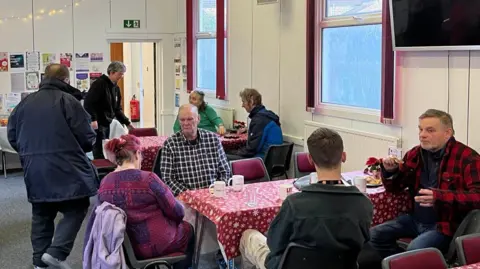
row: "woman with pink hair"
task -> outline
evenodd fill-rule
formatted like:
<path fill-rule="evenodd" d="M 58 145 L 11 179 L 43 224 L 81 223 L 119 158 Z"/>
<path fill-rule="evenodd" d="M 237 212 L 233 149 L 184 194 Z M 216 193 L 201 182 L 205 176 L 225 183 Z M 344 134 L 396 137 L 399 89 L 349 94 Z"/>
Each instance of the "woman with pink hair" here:
<path fill-rule="evenodd" d="M 118 165 L 116 170 L 107 175 L 102 181 L 98 192 L 99 202 L 107 202 L 121 208 L 127 215 L 126 231 L 130 239 L 137 258 L 144 259 L 165 256 L 172 253 L 179 252 L 185 253 L 189 258 L 183 262 L 175 264 L 173 268 L 187 268 L 191 266 L 194 244 L 194 238 L 193 227 L 187 222 L 183 221 L 184 215 L 184 208 L 174 197 L 171 191 L 160 179 L 157 175 L 140 169 L 142 158 L 139 139 L 132 135 L 124 135 L 119 138 L 112 139 L 105 146 L 107 158 Z"/>

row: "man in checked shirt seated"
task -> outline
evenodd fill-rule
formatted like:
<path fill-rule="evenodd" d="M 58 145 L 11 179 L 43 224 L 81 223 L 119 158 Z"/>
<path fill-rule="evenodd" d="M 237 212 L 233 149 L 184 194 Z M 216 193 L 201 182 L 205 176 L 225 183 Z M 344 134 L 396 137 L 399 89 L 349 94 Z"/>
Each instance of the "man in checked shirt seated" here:
<path fill-rule="evenodd" d="M 207 188 L 215 181 L 227 181 L 230 177 L 230 170 L 226 156 L 219 138 L 216 133 L 197 128 L 200 120 L 197 107 L 191 104 L 187 104 L 180 107 L 178 117 L 182 130 L 174 134 L 165 141 L 162 151 L 160 167 L 161 177 L 164 182 L 170 187 L 175 196 L 186 190 L 191 190 Z"/>

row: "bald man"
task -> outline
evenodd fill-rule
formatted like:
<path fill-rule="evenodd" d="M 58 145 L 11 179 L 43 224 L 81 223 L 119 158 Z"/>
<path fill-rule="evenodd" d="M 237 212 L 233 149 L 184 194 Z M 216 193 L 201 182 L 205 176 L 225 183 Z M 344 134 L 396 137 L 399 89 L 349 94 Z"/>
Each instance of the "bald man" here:
<path fill-rule="evenodd" d="M 49 65 L 45 68 L 45 75 L 46 79 L 47 77 L 56 76 L 53 74 L 60 74 L 64 77 L 65 74 L 69 74 L 69 70 L 68 69 L 65 65 L 59 64 L 54 63 Z M 70 85 L 70 80 L 69 76 L 62 80 L 66 83 L 67 88 L 65 88 L 65 92 L 72 94 L 76 99 L 80 101 L 84 99 L 86 95 L 86 91 L 81 91 L 74 87 Z"/>
<path fill-rule="evenodd" d="M 230 177 L 230 168 L 223 147 L 218 137 L 215 133 L 197 128 L 200 118 L 197 107 L 191 104 L 181 105 L 179 110 L 178 119 L 180 123 L 181 131 L 174 134 L 166 140 L 162 149 L 161 161 L 160 169 L 161 175 L 159 175 L 176 196 L 182 192 L 188 190 L 207 188 L 215 181 L 227 181 Z"/>
<path fill-rule="evenodd" d="M 54 268 L 69 269 L 66 259 L 72 250 L 76 236 L 86 215 L 89 205 L 89 197 L 96 195 L 99 183 L 98 177 L 95 170 L 85 153 L 92 151 L 96 135 L 90 124 L 90 117 L 81 104 L 72 94 L 72 88 L 69 84 L 69 69 L 63 65 L 54 64 L 47 67 L 44 79 L 41 83 L 38 91 L 29 95 L 18 104 L 10 115 L 8 123 L 8 139 L 13 148 L 18 152 L 24 172 L 24 179 L 27 190 L 28 199 L 32 206 L 31 241 L 33 249 L 33 264 L 35 268 Z M 64 215 L 55 228 L 54 221 L 59 211 Z"/>

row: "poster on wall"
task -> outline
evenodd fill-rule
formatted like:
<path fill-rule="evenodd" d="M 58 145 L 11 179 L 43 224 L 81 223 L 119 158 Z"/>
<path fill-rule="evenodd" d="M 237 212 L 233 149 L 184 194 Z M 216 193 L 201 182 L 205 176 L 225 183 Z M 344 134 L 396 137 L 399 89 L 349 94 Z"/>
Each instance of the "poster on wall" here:
<path fill-rule="evenodd" d="M 32 51 L 34 52 L 26 52 L 26 70 L 29 71 L 33 72 L 34 71 L 39 71 L 40 69 L 40 52 L 36 51 Z"/>
<path fill-rule="evenodd" d="M 53 63 L 57 63 L 56 58 L 57 58 L 55 53 L 42 53 L 41 57 L 42 61 L 42 66 L 43 66 L 42 70 L 43 70 L 49 65 Z"/>
<path fill-rule="evenodd" d="M 0 52 L 0 72 L 8 72 L 9 69 L 8 64 L 8 53 L 6 52 Z"/>
<path fill-rule="evenodd" d="M 175 107 L 178 108 L 180 107 L 180 95 L 179 93 L 175 93 Z"/>
<path fill-rule="evenodd" d="M 10 67 L 12 70 L 13 71 L 19 71 L 24 69 L 25 67 L 24 54 L 22 53 L 14 53 L 10 54 Z"/>
<path fill-rule="evenodd" d="M 14 92 L 21 92 L 25 91 L 25 73 L 21 72 L 23 73 L 10 73 L 11 79 L 11 91 Z"/>
<path fill-rule="evenodd" d="M 7 96 L 3 94 L 0 94 L 0 111 L 4 111 L 4 96 Z"/>
<path fill-rule="evenodd" d="M 91 53 L 90 56 L 90 61 L 93 62 L 103 62 L 103 53 Z"/>
<path fill-rule="evenodd" d="M 91 73 L 89 74 L 90 78 L 90 86 L 103 74 L 101 73 Z"/>
<path fill-rule="evenodd" d="M 77 73 L 76 76 L 76 88 L 80 90 L 81 91 L 90 89 L 89 88 L 88 77 L 88 73 Z"/>
<path fill-rule="evenodd" d="M 71 71 L 72 69 L 72 60 L 73 58 L 72 53 L 61 53 L 60 56 L 60 64 L 67 66 Z"/>
<path fill-rule="evenodd" d="M 37 90 L 38 90 L 39 86 L 39 73 L 37 72 L 27 72 L 25 73 L 26 85 L 26 90 L 30 91 Z"/>
<path fill-rule="evenodd" d="M 15 107 L 20 103 L 21 99 L 21 94 L 19 93 L 15 93 L 11 92 L 13 93 L 9 93 L 6 95 L 5 104 L 5 108 L 6 108 L 8 112 L 12 112 Z"/>
<path fill-rule="evenodd" d="M 89 53 L 75 53 L 75 67 L 76 72 L 89 72 Z"/>

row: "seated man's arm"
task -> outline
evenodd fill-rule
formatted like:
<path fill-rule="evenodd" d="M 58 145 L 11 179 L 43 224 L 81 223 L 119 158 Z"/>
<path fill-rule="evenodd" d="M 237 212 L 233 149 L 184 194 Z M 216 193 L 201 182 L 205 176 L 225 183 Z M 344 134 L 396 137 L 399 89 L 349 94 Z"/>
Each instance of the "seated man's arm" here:
<path fill-rule="evenodd" d="M 221 180 L 227 182 L 231 176 L 231 172 L 230 168 L 225 152 L 221 143 L 219 139 L 217 139 L 217 150 L 219 154 L 217 178 L 217 180 Z"/>
<path fill-rule="evenodd" d="M 235 154 L 240 156 L 247 157 L 252 157 L 256 155 L 259 149 L 261 149 L 262 140 L 263 132 L 262 126 L 261 126 L 254 121 L 252 121 L 248 129 L 248 137 L 246 146 L 238 150 Z"/>
<path fill-rule="evenodd" d="M 412 158 L 415 153 L 416 149 L 412 149 L 405 154 L 403 158 L 403 163 L 396 171 L 390 172 L 386 171 L 382 163 L 381 166 L 381 170 L 382 182 L 386 190 L 390 192 L 399 192 L 404 191 L 407 187 L 414 186 L 414 184 L 416 179 L 416 175 L 415 171 L 409 173 L 409 169 L 406 165 L 408 161 Z"/>
<path fill-rule="evenodd" d="M 173 151 L 170 145 L 166 142 L 162 150 L 161 155 L 160 169 L 163 182 L 169 187 L 175 196 L 188 189 L 183 183 L 178 180 L 178 175 L 175 174 L 174 164 Z"/>
<path fill-rule="evenodd" d="M 443 184 L 444 180 L 463 180 L 464 190 L 450 190 L 432 189 L 435 202 L 442 202 L 451 204 L 456 203 L 464 205 L 473 209 L 480 209 L 480 156 L 475 156 L 470 158 L 467 163 L 463 168 L 463 179 L 459 178 L 442 178 L 441 183 L 439 184 Z"/>
<path fill-rule="evenodd" d="M 267 257 L 265 261 L 265 266 L 268 268 L 273 268 L 278 265 L 283 254 L 287 247 L 290 242 L 290 236 L 293 232 L 293 210 L 288 199 L 283 202 L 283 203 L 279 212 L 270 225 L 268 232 L 267 239 L 267 244 L 270 250 L 270 252 Z"/>

